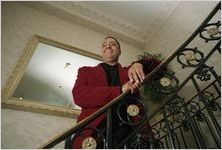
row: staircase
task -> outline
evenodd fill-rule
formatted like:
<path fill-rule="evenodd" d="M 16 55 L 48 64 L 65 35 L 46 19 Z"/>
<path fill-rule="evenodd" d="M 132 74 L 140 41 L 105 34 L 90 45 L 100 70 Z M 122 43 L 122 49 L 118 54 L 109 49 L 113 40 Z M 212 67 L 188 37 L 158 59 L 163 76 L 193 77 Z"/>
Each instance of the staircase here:
<path fill-rule="evenodd" d="M 149 84 L 153 86 L 157 93 L 165 98 L 157 106 L 151 113 L 142 99 L 136 99 L 131 96 L 129 92 L 123 93 L 115 99 L 87 118 L 83 120 L 70 129 L 65 131 L 40 147 L 41 148 L 51 148 L 70 137 L 74 140 L 84 132 L 89 129 L 93 134 L 88 137 L 83 137 L 82 148 L 96 148 L 98 142 L 104 148 L 134 148 L 140 149 L 155 148 L 163 149 L 186 148 L 198 149 L 213 148 L 221 148 L 221 128 L 220 121 L 221 117 L 220 113 L 221 107 L 221 78 L 220 74 L 221 52 L 221 33 L 220 29 L 221 23 L 218 19 L 220 15 L 220 9 L 221 5 L 220 2 L 196 30 L 181 46 L 146 77 L 144 84 Z M 116 147 L 112 146 L 112 127 L 110 122 L 112 122 L 111 111 L 114 107 L 117 108 L 117 113 L 122 123 L 133 127 L 133 132 L 129 133 L 124 139 L 120 140 Z M 105 114 L 107 123 L 105 136 L 99 129 L 91 128 L 88 124 L 102 114 Z M 174 66 L 171 70 L 167 70 L 168 66 Z M 150 101 L 155 101 L 155 99 L 150 99 Z"/>

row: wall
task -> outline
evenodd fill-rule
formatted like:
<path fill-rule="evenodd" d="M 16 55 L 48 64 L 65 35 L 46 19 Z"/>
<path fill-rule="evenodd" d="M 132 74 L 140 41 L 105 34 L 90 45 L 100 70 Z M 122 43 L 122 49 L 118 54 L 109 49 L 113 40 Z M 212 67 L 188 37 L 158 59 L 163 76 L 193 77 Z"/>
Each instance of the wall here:
<path fill-rule="evenodd" d="M 50 116 L 42 114 L 14 110 L 8 109 L 2 109 L 1 116 L 2 127 L 1 132 L 1 148 L 6 149 L 30 149 L 37 148 L 47 141 L 49 140 L 56 135 L 60 134 L 61 133 L 66 129 L 70 128 L 76 123 L 76 119 L 66 118 L 64 117 Z M 60 148 L 63 148 L 64 144 L 62 142 L 61 144 L 56 147 Z"/>
<path fill-rule="evenodd" d="M 23 53 L 28 43 L 34 34 L 36 34 L 70 45 L 99 54 L 100 43 L 106 35 L 94 31 L 79 25 L 74 22 L 66 21 L 29 7 L 30 6 L 23 4 L 26 2 L 2 2 L 2 68 L 1 72 L 2 80 L 1 78 L 2 88 L 5 85 L 7 80 Z M 36 148 L 49 138 L 54 136 L 58 133 L 73 125 L 75 123 L 75 119 L 59 117 L 27 112 L 8 109 L 2 109 L 2 148 Z M 120 40 L 122 49 L 122 55 L 119 61 L 124 65 L 128 65 L 131 61 L 136 59 L 136 55 L 142 53 L 139 49 L 131 45 Z"/>

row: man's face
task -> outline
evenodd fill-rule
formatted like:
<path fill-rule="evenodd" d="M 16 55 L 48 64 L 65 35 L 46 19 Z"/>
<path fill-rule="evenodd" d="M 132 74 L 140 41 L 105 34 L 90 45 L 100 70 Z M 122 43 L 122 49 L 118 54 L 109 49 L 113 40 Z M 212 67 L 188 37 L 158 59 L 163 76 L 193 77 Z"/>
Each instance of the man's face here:
<path fill-rule="evenodd" d="M 101 49 L 103 61 L 106 63 L 112 64 L 116 64 L 118 61 L 118 59 L 121 53 L 121 51 L 119 47 L 119 46 L 115 40 L 111 38 L 107 38 L 107 40 L 106 38 L 102 44 Z"/>

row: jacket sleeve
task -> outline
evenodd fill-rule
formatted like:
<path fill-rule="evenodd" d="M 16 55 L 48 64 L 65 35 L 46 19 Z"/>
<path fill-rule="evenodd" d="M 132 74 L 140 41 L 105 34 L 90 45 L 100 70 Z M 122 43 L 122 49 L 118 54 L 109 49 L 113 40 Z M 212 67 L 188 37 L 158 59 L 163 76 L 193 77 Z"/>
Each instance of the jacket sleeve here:
<path fill-rule="evenodd" d="M 75 104 L 83 108 L 99 108 L 103 106 L 121 94 L 121 92 L 120 87 L 108 86 L 98 86 L 94 85 L 91 83 L 89 83 L 89 80 L 94 80 L 92 79 L 88 79 L 90 78 L 89 71 L 85 68 L 80 68 L 78 71 L 76 82 L 72 91 Z"/>

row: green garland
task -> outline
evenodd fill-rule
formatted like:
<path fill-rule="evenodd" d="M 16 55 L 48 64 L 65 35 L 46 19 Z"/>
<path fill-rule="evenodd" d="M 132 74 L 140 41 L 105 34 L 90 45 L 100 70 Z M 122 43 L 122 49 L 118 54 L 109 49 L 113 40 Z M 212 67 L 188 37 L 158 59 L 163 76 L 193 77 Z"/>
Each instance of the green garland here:
<path fill-rule="evenodd" d="M 148 53 L 150 52 L 144 52 L 143 55 L 138 55 L 138 60 L 140 60 L 146 58 L 151 58 L 162 61 L 165 59 L 161 56 L 163 55 L 159 53 L 153 54 Z"/>
<path fill-rule="evenodd" d="M 161 93 L 154 87 L 152 83 L 148 82 L 148 83 L 143 84 L 142 89 L 142 91 L 145 97 L 144 99 L 147 100 L 149 100 L 153 102 L 154 103 L 160 103 L 162 100 L 166 98 L 166 94 Z M 138 60 L 142 60 L 141 59 L 149 58 L 147 59 L 151 58 L 161 61 L 165 60 L 164 59 L 160 53 L 153 54 L 147 53 L 149 52 L 144 52 L 143 55 L 138 55 Z M 171 72 L 171 71 L 168 66 L 166 72 L 166 73 Z"/>

